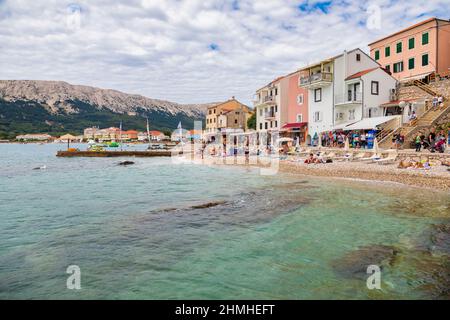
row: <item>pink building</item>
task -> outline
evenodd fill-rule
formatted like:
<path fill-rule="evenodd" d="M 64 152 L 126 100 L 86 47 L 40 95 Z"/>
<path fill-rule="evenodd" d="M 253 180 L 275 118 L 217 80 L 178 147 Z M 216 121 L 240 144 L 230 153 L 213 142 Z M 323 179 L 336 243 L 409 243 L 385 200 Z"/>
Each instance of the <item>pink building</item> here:
<path fill-rule="evenodd" d="M 396 79 L 401 80 L 423 79 L 427 81 L 431 80 L 438 76 L 442 77 L 450 75 L 450 21 L 435 18 L 431 18 L 414 25 L 381 39 L 369 44 L 371 57 L 379 63 L 382 67 L 391 72 Z"/>
<path fill-rule="evenodd" d="M 286 122 L 282 124 L 282 131 L 289 133 L 289 135 L 295 138 L 299 137 L 301 143 L 306 142 L 308 123 L 308 90 L 301 87 L 299 79 L 305 75 L 300 71 L 296 71 L 284 77 L 288 82 L 287 98 L 288 96 L 286 111 L 287 115 L 285 118 Z"/>

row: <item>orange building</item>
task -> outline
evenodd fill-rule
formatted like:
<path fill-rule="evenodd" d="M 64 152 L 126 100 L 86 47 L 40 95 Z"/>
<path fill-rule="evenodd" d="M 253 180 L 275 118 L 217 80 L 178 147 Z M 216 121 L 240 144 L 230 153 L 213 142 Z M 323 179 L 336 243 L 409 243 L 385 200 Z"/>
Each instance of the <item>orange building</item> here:
<path fill-rule="evenodd" d="M 369 44 L 371 57 L 379 63 L 382 67 L 391 72 L 394 77 L 398 80 L 404 80 L 423 79 L 428 81 L 438 76 L 442 77 L 450 75 L 450 21 L 435 18 L 431 18 L 414 25 L 381 39 Z"/>
<path fill-rule="evenodd" d="M 220 129 L 238 129 L 247 130 L 247 119 L 251 116 L 252 112 L 250 108 L 236 100 L 233 96 L 231 100 L 212 106 L 207 109 L 206 120 L 206 133 L 216 133 Z"/>

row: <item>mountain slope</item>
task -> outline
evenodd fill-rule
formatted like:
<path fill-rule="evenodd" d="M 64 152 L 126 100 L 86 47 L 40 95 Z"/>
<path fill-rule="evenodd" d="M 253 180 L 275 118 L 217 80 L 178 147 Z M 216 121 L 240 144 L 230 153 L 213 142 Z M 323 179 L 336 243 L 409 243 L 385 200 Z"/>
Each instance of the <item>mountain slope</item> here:
<path fill-rule="evenodd" d="M 123 93 L 115 90 L 102 89 L 86 86 L 72 85 L 65 82 L 54 81 L 0 80 L 0 137 L 13 138 L 16 134 L 36 132 L 46 132 L 56 135 L 68 132 L 80 135 L 85 127 L 96 126 L 102 127 L 117 126 L 121 120 L 125 129 L 132 129 L 145 130 L 145 118 L 149 117 L 151 129 L 166 131 L 174 130 L 180 120 L 184 127 L 193 127 L 193 122 L 204 118 L 206 109 L 210 104 L 186 105 L 160 100 L 147 98 L 143 96 Z"/>

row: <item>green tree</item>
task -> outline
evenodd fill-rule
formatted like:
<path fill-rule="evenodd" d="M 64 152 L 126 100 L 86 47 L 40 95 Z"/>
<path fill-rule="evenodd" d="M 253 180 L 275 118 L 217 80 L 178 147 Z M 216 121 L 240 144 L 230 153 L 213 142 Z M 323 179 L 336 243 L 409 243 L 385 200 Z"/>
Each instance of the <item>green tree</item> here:
<path fill-rule="evenodd" d="M 256 113 L 255 111 L 247 121 L 247 126 L 249 129 L 253 129 L 256 130 Z"/>

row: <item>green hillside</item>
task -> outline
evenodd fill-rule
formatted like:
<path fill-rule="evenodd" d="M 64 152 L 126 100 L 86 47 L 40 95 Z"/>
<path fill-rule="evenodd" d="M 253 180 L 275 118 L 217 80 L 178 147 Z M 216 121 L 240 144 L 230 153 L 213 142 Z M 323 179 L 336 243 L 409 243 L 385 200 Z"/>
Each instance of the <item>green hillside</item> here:
<path fill-rule="evenodd" d="M 146 122 L 145 117 L 149 118 L 151 130 L 159 130 L 165 132 L 172 132 L 177 126 L 180 120 L 184 128 L 192 128 L 195 120 L 202 120 L 189 117 L 183 114 L 179 114 L 175 116 L 161 111 L 150 111 L 142 109 L 138 109 L 136 116 L 116 113 L 105 109 L 100 110 L 89 104 L 79 101 L 65 101 L 80 111 L 75 114 L 68 114 L 64 113 L 56 114 L 49 113 L 43 106 L 36 102 L 24 101 L 20 101 L 10 102 L 0 99 L 0 139 L 12 139 L 19 134 L 34 133 L 47 133 L 56 136 L 68 133 L 79 135 L 83 133 L 83 129 L 89 127 L 96 126 L 103 128 L 114 126 L 117 127 L 122 120 L 124 130 L 134 129 L 143 131 L 146 130 Z"/>

